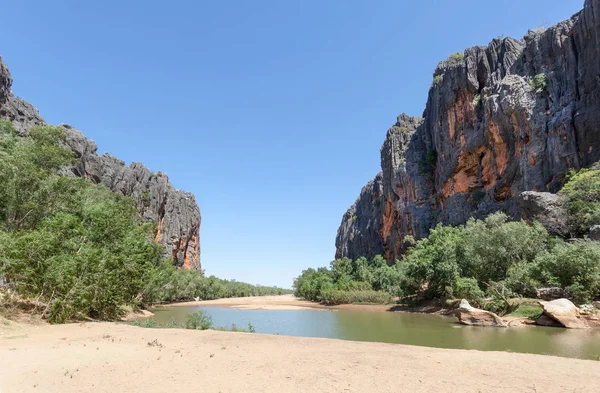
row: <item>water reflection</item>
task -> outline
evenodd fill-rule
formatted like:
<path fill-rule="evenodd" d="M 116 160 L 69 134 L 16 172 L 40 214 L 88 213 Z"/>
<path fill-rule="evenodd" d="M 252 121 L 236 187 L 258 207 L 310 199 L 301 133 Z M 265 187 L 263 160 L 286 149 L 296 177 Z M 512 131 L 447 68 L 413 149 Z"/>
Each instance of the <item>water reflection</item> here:
<path fill-rule="evenodd" d="M 454 318 L 440 316 L 394 312 L 372 312 L 341 310 L 337 311 L 305 310 L 240 310 L 228 308 L 208 307 L 173 307 L 154 310 L 158 322 L 167 323 L 174 319 L 179 322 L 184 321 L 187 314 L 202 309 L 210 314 L 215 325 L 229 326 L 233 323 L 240 326 L 246 326 L 250 321 L 255 327 L 257 332 L 262 333 L 312 337 L 336 338 L 348 340 L 396 343 L 444 348 L 469 349 L 519 352 L 545 354 L 561 356 L 594 359 L 600 355 L 600 332 L 596 330 L 571 330 L 555 328 L 536 328 L 532 327 L 510 328 L 489 328 L 464 326 L 456 324 Z"/>

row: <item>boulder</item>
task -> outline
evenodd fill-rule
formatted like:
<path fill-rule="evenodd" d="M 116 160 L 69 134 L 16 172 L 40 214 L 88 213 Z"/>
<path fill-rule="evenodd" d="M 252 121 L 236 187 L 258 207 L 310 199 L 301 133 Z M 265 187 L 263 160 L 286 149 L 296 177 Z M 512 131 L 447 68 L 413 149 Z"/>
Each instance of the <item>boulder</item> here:
<path fill-rule="evenodd" d="M 572 302 L 563 298 L 551 301 L 539 301 L 539 304 L 543 307 L 544 315 L 558 322 L 562 326 L 568 328 L 588 328 L 589 326 L 586 320 L 582 317 L 579 309 Z"/>
<path fill-rule="evenodd" d="M 537 298 L 547 301 L 563 298 L 567 297 L 567 292 L 563 288 L 557 287 L 550 287 L 546 288 L 541 288 L 537 289 Z"/>
<path fill-rule="evenodd" d="M 470 305 L 468 301 L 462 298 L 458 308 L 454 312 L 460 323 L 467 325 L 478 326 L 507 327 L 507 324 L 497 315 L 492 312 L 476 308 Z"/>

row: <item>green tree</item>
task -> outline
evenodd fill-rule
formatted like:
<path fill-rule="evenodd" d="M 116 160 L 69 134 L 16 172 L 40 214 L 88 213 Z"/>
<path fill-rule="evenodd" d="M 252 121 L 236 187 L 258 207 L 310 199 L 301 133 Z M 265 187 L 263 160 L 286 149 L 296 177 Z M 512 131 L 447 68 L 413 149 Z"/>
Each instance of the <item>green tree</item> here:
<path fill-rule="evenodd" d="M 572 171 L 568 174 L 567 182 L 559 193 L 566 198 L 566 203 L 570 221 L 571 230 L 574 236 L 582 236 L 587 234 L 590 227 L 600 224 L 600 163 L 596 163 L 589 169 L 582 169 L 578 172 Z"/>
<path fill-rule="evenodd" d="M 416 246 L 409 251 L 402 261 L 406 268 L 406 281 L 404 285 L 404 293 L 412 293 L 422 290 L 425 296 L 430 298 L 446 296 L 450 291 L 460 274 L 459 261 L 463 256 L 464 238 L 462 228 L 446 227 L 439 225 L 430 231 L 429 237 L 419 241 Z"/>
<path fill-rule="evenodd" d="M 508 270 L 513 264 L 521 262 L 531 262 L 540 251 L 547 249 L 550 237 L 544 227 L 538 223 L 531 226 L 522 221 L 509 222 L 507 216 L 503 213 L 496 213 L 487 217 L 484 221 L 472 219 L 468 221 L 463 230 L 466 241 L 461 244 L 462 249 L 459 264 L 461 268 L 461 277 L 473 277 L 482 282 L 500 281 L 506 278 Z"/>
<path fill-rule="evenodd" d="M 590 300 L 600 295 L 600 243 L 593 241 L 580 241 L 573 243 L 558 243 L 549 251 L 544 251 L 538 255 L 531 267 L 531 276 L 545 285 L 552 286 L 558 286 L 569 290 L 575 299 L 581 302 Z"/>

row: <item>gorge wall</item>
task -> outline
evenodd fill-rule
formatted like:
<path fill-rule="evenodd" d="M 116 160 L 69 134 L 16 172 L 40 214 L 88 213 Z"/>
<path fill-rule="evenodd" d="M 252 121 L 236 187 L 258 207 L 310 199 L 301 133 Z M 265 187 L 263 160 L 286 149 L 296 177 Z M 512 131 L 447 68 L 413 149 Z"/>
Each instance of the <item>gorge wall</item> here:
<path fill-rule="evenodd" d="M 113 191 L 131 197 L 142 216 L 146 219 L 156 224 L 155 240 L 165 247 L 165 257 L 171 257 L 175 265 L 182 268 L 200 270 L 200 234 L 201 214 L 193 194 L 177 190 L 171 184 L 167 176 L 161 172 L 151 173 L 142 163 L 133 163 L 128 166 L 122 161 L 106 153 L 98 156 L 95 142 L 86 138 L 80 131 L 68 125 L 62 124 L 67 136 L 67 145 L 75 154 L 78 160 L 77 164 L 66 172 L 73 175 L 84 177 L 95 183 L 104 185 Z M 0 57 L 0 117 L 11 121 L 20 136 L 26 136 L 29 129 L 35 126 L 46 124 L 37 109 L 27 102 L 13 95 L 11 91 L 12 78 L 7 67 Z"/>
<path fill-rule="evenodd" d="M 543 31 L 530 31 L 523 39 L 503 38 L 494 39 L 487 47 L 473 47 L 440 63 L 434 73 L 423 119 L 402 114 L 388 132 L 381 150 L 381 172 L 363 188 L 356 202 L 344 215 L 336 237 L 336 258 L 384 255 L 389 262 L 399 257 L 406 248 L 404 237 L 410 234 L 417 239 L 425 237 L 437 223 L 457 225 L 465 222 L 471 217 L 482 217 L 500 210 L 518 219 L 517 198 L 523 190 L 557 192 L 564 183 L 567 170 L 589 166 L 600 159 L 600 0 L 586 0 L 583 10 L 569 19 Z"/>

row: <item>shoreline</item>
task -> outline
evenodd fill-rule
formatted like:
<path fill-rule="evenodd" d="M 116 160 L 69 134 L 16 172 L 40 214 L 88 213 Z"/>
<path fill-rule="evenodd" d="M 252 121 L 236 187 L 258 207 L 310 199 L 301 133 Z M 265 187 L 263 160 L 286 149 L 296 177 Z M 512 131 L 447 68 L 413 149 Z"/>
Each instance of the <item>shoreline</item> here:
<path fill-rule="evenodd" d="M 152 309 L 174 307 L 216 307 L 231 308 L 243 310 L 309 310 L 332 311 L 345 310 L 369 312 L 397 312 L 423 314 L 436 315 L 454 318 L 453 310 L 448 308 L 443 307 L 433 302 L 417 307 L 410 307 L 393 304 L 386 305 L 372 304 L 345 304 L 328 306 L 323 304 L 298 298 L 291 294 L 287 295 L 276 295 L 230 298 L 224 298 L 212 300 L 206 300 L 170 303 L 156 306 Z M 537 325 L 531 320 L 525 317 L 504 315 L 506 316 L 501 317 L 506 323 L 508 328 L 525 327 L 530 327 L 547 328 L 549 327 Z"/>
<path fill-rule="evenodd" d="M 600 361 L 517 353 L 433 348 L 398 344 L 348 341 L 333 339 L 177 329 L 147 329 L 118 323 L 102 322 L 60 325 L 30 326 L 0 337 L 0 390 L 27 392 L 150 392 L 188 392 L 191 386 L 201 386 L 202 391 L 218 393 L 248 391 L 287 393 L 314 391 L 327 392 L 461 392 L 594 391 L 600 372 Z"/>
<path fill-rule="evenodd" d="M 332 311 L 339 310 L 349 310 L 383 312 L 404 312 L 421 313 L 443 315 L 452 310 L 433 305 L 426 305 L 419 307 L 407 307 L 394 304 L 383 305 L 379 304 L 356 304 L 326 305 L 319 303 L 298 298 L 291 294 L 287 295 L 277 295 L 227 298 L 182 302 L 169 303 L 155 306 L 152 308 L 173 307 L 220 307 L 253 310 L 328 310 Z"/>

